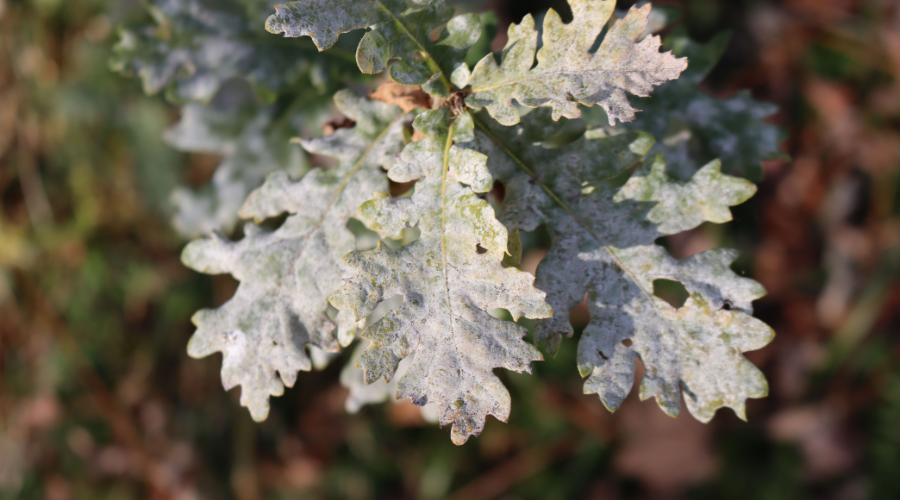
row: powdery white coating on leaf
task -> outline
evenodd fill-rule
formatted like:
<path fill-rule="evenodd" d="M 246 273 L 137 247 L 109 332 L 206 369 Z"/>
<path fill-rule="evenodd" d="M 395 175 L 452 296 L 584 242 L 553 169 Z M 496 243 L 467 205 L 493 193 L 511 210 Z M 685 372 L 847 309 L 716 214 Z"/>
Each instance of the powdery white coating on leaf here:
<path fill-rule="evenodd" d="M 266 29 L 273 33 L 283 33 L 288 37 L 310 36 L 320 51 L 328 49 L 337 41 L 340 34 L 358 29 L 371 28 L 360 41 L 356 56 L 359 67 L 364 73 L 379 73 L 387 68 L 395 82 L 407 85 L 422 85 L 427 92 L 441 96 L 449 95 L 451 80 L 458 85 L 465 85 L 470 71 L 463 61 L 469 48 L 477 42 L 481 33 L 480 18 L 474 13 L 453 18 L 453 9 L 440 0 L 298 0 L 276 6 L 276 13 L 270 16 L 266 23 Z M 446 23 L 446 26 L 436 41 L 431 41 L 430 32 Z"/>
<path fill-rule="evenodd" d="M 396 397 L 398 380 L 404 376 L 414 360 L 414 353 L 400 361 L 394 377 L 389 383 L 381 379 L 370 384 L 366 384 L 363 371 L 356 366 L 358 360 L 368 347 L 369 343 L 361 338 L 340 374 L 340 381 L 343 386 L 348 389 L 349 393 L 345 402 L 345 410 L 349 413 L 354 414 L 359 412 L 365 405 L 383 403 L 389 401 L 396 403 L 401 402 Z M 427 404 L 420 407 L 420 412 L 424 420 L 431 423 L 437 423 L 438 419 L 435 404 Z"/>
<path fill-rule="evenodd" d="M 772 340 L 774 333 L 766 324 L 752 317 L 752 301 L 763 296 L 765 292 L 757 282 L 735 275 L 728 267 L 738 255 L 735 250 L 711 250 L 678 262 L 672 258 L 661 247 L 649 245 L 609 251 L 616 260 L 607 260 L 608 268 L 603 269 L 588 255 L 567 272 L 589 271 L 588 298 L 591 320 L 578 345 L 578 367 L 582 376 L 586 376 L 585 393 L 597 393 L 607 408 L 616 410 L 631 390 L 635 361 L 639 356 L 646 371 L 640 385 L 641 400 L 655 396 L 660 407 L 671 416 L 678 416 L 682 393 L 687 407 L 698 420 L 708 423 L 719 407 L 731 407 L 740 418 L 745 419 L 745 399 L 765 397 L 769 391 L 764 375 L 741 354 L 762 348 Z M 653 280 L 662 278 L 682 282 L 691 295 L 679 310 L 652 294 Z M 565 271 L 558 269 L 547 269 L 560 279 Z M 631 340 L 631 346 L 624 345 L 627 338 Z M 621 283 L 613 290 L 611 283 Z"/>
<path fill-rule="evenodd" d="M 296 179 L 308 169 L 308 161 L 300 146 L 290 143 L 290 139 L 296 135 L 304 121 L 317 121 L 317 111 L 327 111 L 323 106 L 276 120 L 276 106 L 254 104 L 246 107 L 228 106 L 219 107 L 215 101 L 209 105 L 189 104 L 182 108 L 181 120 L 165 132 L 165 141 L 178 151 L 223 155 L 209 184 L 197 189 L 179 187 L 172 194 L 172 201 L 176 208 L 173 225 L 179 233 L 187 237 L 201 237 L 216 231 L 231 232 L 238 221 L 238 210 L 249 193 L 262 184 L 267 174 L 281 170 Z"/>
<path fill-rule="evenodd" d="M 334 51 L 323 57 L 318 54 L 311 42 L 284 40 L 263 31 L 263 23 L 272 7 L 267 0 L 148 0 L 145 5 L 153 18 L 144 23 L 123 30 L 110 63 L 115 71 L 141 76 L 146 93 L 153 94 L 165 90 L 169 100 L 190 102 L 182 111 L 182 120 L 166 134 L 169 145 L 184 152 L 217 154 L 224 156 L 210 182 L 197 188 L 179 186 L 170 194 L 175 210 L 173 224 L 178 232 L 189 238 L 207 236 L 213 231 L 232 232 L 238 220 L 237 211 L 249 192 L 261 185 L 267 173 L 283 169 L 298 179 L 308 168 L 306 157 L 299 146 L 290 144 L 288 140 L 310 124 L 318 123 L 320 114 L 327 113 L 329 101 L 321 95 L 335 83 L 330 76 L 353 69 L 352 54 Z"/>
<path fill-rule="evenodd" d="M 240 283 L 234 297 L 218 309 L 200 311 L 191 319 L 198 328 L 187 347 L 191 357 L 203 357 L 218 351 L 223 353 L 222 381 L 226 389 L 241 385 L 241 404 L 248 407 L 255 421 L 265 419 L 269 410 L 268 396 L 282 394 L 284 385 L 293 386 L 299 370 L 310 370 L 310 361 L 304 350 L 308 343 L 330 352 L 340 350 L 334 324 L 327 318 L 328 297 L 352 271 L 340 258 L 355 247 L 355 239 L 346 226 L 361 202 L 375 190 L 385 190 L 387 182 L 380 166 L 388 163 L 403 147 L 403 128 L 409 117 L 396 107 L 368 100 L 343 90 L 334 97 L 338 108 L 357 123 L 355 127 L 342 129 L 328 137 L 304 141 L 303 146 L 311 152 L 336 157 L 340 165 L 330 169 L 313 169 L 300 182 L 292 183 L 282 171 L 270 175 L 263 186 L 251 194 L 241 209 L 241 217 L 261 220 L 287 212 L 291 214 L 279 229 L 270 232 L 252 223 L 245 226 L 245 238 L 235 243 L 220 236 L 193 242 L 185 248 L 182 259 L 187 266 L 208 274 L 231 273 Z M 344 344 L 353 338 L 338 334 Z"/>
<path fill-rule="evenodd" d="M 148 7 L 154 18 L 154 24 L 123 30 L 119 42 L 115 47 L 111 64 L 114 70 L 140 76 L 146 93 L 153 94 L 168 88 L 169 96 L 179 101 L 198 100 L 207 101 L 229 79 L 239 77 L 268 92 L 278 92 L 295 83 L 314 66 L 324 62 L 313 60 L 317 53 L 312 46 L 271 44 L 273 37 L 260 29 L 271 3 L 266 0 L 148 0 Z M 339 59 L 329 58 L 325 64 L 340 64 Z"/>
<path fill-rule="evenodd" d="M 310 36 L 320 52 L 334 46 L 340 35 L 358 29 L 363 29 L 373 25 L 382 17 L 383 3 L 377 0 L 300 0 L 274 6 L 277 12 L 269 16 L 266 22 L 266 29 L 272 33 L 282 33 L 287 37 L 295 37 Z M 442 10 L 435 13 L 446 15 L 446 6 Z"/>
<path fill-rule="evenodd" d="M 616 0 L 570 0 L 574 20 L 566 25 L 552 8 L 546 15 L 542 32 L 543 46 L 537 53 L 537 64 L 533 67 L 538 37 L 533 18 L 528 14 L 519 25 L 510 25 L 501 65 L 497 66 L 493 56 L 489 54 L 476 65 L 468 82 L 472 87 L 466 103 L 476 109 L 485 107 L 498 122 L 509 126 L 519 122 L 519 113 L 513 104 L 513 99 L 527 107 L 548 106 L 553 109 L 553 117 L 556 121 L 561 117 L 576 118 L 580 116 L 579 103 L 589 106 L 600 105 L 606 111 L 611 126 L 617 121 L 626 122 L 635 119 L 635 111 L 627 100 L 626 93 L 642 96 L 649 95 L 653 87 L 677 78 L 687 66 L 687 59 L 677 59 L 670 53 L 660 53 L 660 37 L 652 36 L 640 39 L 648 24 L 650 5 L 631 9 L 625 18 L 613 23 L 595 54 L 589 51 L 614 11 Z"/>
<path fill-rule="evenodd" d="M 405 374 L 413 360 L 413 355 L 409 356 L 400 361 L 397 370 L 397 376 L 389 382 L 381 379 L 375 381 L 370 384 L 366 384 L 364 378 L 364 372 L 356 366 L 360 357 L 367 348 L 369 343 L 362 339 L 354 350 L 349 360 L 342 370 L 340 376 L 340 381 L 343 386 L 348 389 L 349 393 L 345 402 L 345 409 L 349 414 L 357 413 L 363 407 L 369 404 L 375 404 L 385 402 L 394 398 L 397 390 L 397 380 Z"/>
<path fill-rule="evenodd" d="M 657 225 L 656 230 L 663 234 L 673 234 L 698 226 L 704 222 L 723 223 L 731 220 L 730 206 L 741 204 L 755 194 L 756 186 L 748 181 L 735 178 L 721 173 L 721 162 L 716 160 L 700 169 L 689 182 L 674 182 L 666 173 L 666 163 L 658 156 L 650 164 L 650 172 L 645 169 L 630 179 L 626 185 L 615 195 L 614 201 L 619 202 L 630 200 L 658 203 L 647 214 L 646 218 Z"/>
<path fill-rule="evenodd" d="M 289 144 L 289 139 L 330 111 L 322 94 L 335 83 L 330 76 L 353 69 L 352 54 L 334 51 L 325 56 L 319 55 L 311 42 L 283 40 L 262 30 L 263 24 L 271 9 L 271 3 L 265 0 L 147 0 L 146 6 L 153 18 L 146 23 L 122 30 L 119 42 L 114 49 L 111 65 L 115 71 L 141 76 L 146 93 L 153 94 L 165 90 L 169 100 L 190 102 L 182 110 L 182 120 L 167 133 L 166 140 L 179 151 L 217 154 L 224 156 L 210 182 L 197 188 L 179 186 L 170 194 L 175 210 L 173 224 L 177 231 L 187 238 L 206 236 L 213 231 L 232 232 L 238 220 L 237 211 L 249 192 L 261 185 L 267 173 L 284 169 L 294 178 L 299 178 L 309 166 L 300 146 Z"/>
<path fill-rule="evenodd" d="M 704 92 L 698 87 L 722 56 L 729 38 L 727 34 L 719 35 L 707 44 L 697 44 L 682 32 L 677 32 L 666 39 L 666 46 L 671 48 L 676 55 L 689 57 L 690 66 L 678 80 L 662 84 L 650 97 L 637 100 L 636 105 L 644 111 L 625 126 L 626 130 L 643 131 L 653 134 L 658 140 L 650 154 L 660 153 L 665 155 L 668 173 L 678 179 L 686 180 L 691 178 L 699 167 L 717 158 L 721 159 L 724 171 L 756 181 L 762 180 L 763 172 L 759 162 L 785 156 L 778 148 L 785 135 L 782 129 L 763 120 L 777 112 L 777 105 L 755 101 L 747 90 L 727 99 L 715 99 Z M 601 127 L 603 118 L 591 113 L 585 113 L 588 124 Z"/>
<path fill-rule="evenodd" d="M 390 236 L 399 233 L 404 227 L 417 226 L 421 231 L 420 239 L 394 250 L 385 246 L 367 252 L 352 252 L 344 259 L 360 271 L 330 298 L 337 309 L 354 311 L 358 320 L 367 317 L 381 301 L 401 294 L 406 300 L 360 334 L 371 343 L 358 362 L 365 372 L 366 383 L 393 378 L 401 360 L 415 353 L 415 359 L 406 374 L 398 380 L 398 398 L 410 398 L 416 404 L 437 403 L 440 425 L 453 425 L 452 438 L 456 445 L 481 432 L 488 413 L 505 422 L 510 412 L 510 394 L 492 371 L 499 367 L 519 372 L 531 372 L 531 362 L 543 359 L 538 350 L 521 339 L 528 333 L 523 327 L 491 317 L 486 311 L 504 307 L 515 317 L 548 318 L 552 312 L 544 300 L 545 294 L 533 287 L 532 275 L 501 265 L 508 245 L 507 230 L 495 219 L 492 207 L 478 197 L 475 190 L 483 192 L 492 186 L 483 155 L 453 144 L 474 139 L 472 119 L 467 113 L 453 119 L 448 108 L 423 113 L 416 119 L 415 128 L 427 137 L 406 147 L 387 175 L 398 183 L 418 179 L 412 198 L 391 199 L 382 192 L 361 207 L 360 214 L 370 227 Z"/>
<path fill-rule="evenodd" d="M 736 276 L 728 267 L 737 254 L 729 250 L 712 250 L 678 262 L 654 242 L 658 237 L 690 229 L 707 220 L 721 222 L 731 219 L 728 207 L 745 201 L 756 191 L 751 182 L 721 174 L 717 161 L 705 167 L 687 183 L 667 179 L 661 155 L 645 161 L 626 182 L 628 171 L 652 146 L 652 138 L 640 132 L 608 137 L 592 133 L 561 149 L 547 149 L 533 145 L 536 137 L 551 128 L 548 113 L 537 110 L 515 127 L 503 127 L 484 116 L 478 116 L 479 131 L 471 147 L 489 155 L 490 172 L 505 184 L 506 193 L 500 217 L 511 229 L 531 230 L 544 221 L 552 236 L 552 247 L 537 269 L 536 287 L 546 291 L 555 316 L 539 323 L 534 336 L 554 354 L 563 335 L 571 336 L 570 311 L 587 296 L 591 318 L 578 346 L 578 368 L 586 378 L 585 393 L 597 393 L 610 411 L 618 408 L 633 386 L 635 359 L 640 358 L 646 371 L 639 390 L 642 400 L 653 396 L 667 414 L 678 415 L 682 393 L 693 416 L 707 422 L 719 407 L 729 406 L 744 418 L 744 399 L 763 397 L 768 389 L 762 373 L 742 356 L 743 352 L 762 348 L 774 335 L 769 327 L 752 317 L 752 301 L 764 295 L 764 289 L 754 281 Z M 653 280 L 668 279 L 683 282 L 691 297 L 678 310 L 653 295 Z"/>

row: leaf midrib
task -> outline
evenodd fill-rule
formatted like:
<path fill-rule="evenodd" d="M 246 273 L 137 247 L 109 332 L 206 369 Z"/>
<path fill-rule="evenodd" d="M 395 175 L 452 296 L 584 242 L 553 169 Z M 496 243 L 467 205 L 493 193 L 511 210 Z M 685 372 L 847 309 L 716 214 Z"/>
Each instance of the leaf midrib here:
<path fill-rule="evenodd" d="M 450 291 L 449 278 L 447 270 L 446 219 L 446 191 L 448 182 L 447 178 L 449 171 L 450 159 L 450 153 L 453 143 L 453 138 L 456 125 L 456 120 L 452 119 L 449 127 L 446 141 L 444 145 L 442 171 L 441 202 L 441 243 L 442 269 L 449 313 L 450 338 L 452 340 L 457 360 L 460 359 L 454 328 L 454 323 L 453 319 L 455 315 L 453 310 L 452 299 Z"/>

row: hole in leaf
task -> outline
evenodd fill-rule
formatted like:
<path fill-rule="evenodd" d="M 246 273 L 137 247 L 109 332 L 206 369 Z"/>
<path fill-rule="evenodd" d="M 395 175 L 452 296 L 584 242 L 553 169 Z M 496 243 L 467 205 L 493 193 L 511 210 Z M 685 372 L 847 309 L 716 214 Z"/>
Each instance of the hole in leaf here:
<path fill-rule="evenodd" d="M 340 117 L 342 118 L 337 118 L 323 125 L 323 136 L 329 136 L 333 134 L 338 130 L 342 128 L 352 128 L 356 126 L 356 122 L 349 118 L 345 117 Z"/>
<path fill-rule="evenodd" d="M 407 197 L 411 196 L 414 192 L 414 187 L 417 181 L 417 180 L 412 181 L 403 183 L 399 183 L 391 180 L 389 180 L 389 193 L 392 198 L 396 198 Z"/>
<path fill-rule="evenodd" d="M 476 244 L 476 252 L 480 255 L 484 254 L 488 252 L 489 251 L 485 248 L 479 243 L 480 244 Z"/>
<path fill-rule="evenodd" d="M 502 205 L 503 201 L 505 197 L 505 187 L 503 183 L 499 181 L 495 181 L 491 190 L 488 194 L 488 198 L 494 202 L 499 206 Z"/>
<path fill-rule="evenodd" d="M 337 159 L 330 156 L 315 154 L 311 153 L 307 153 L 307 156 L 311 165 L 315 167 L 326 169 L 330 169 L 335 167 L 340 163 Z"/>
<path fill-rule="evenodd" d="M 269 231 L 274 231 L 280 228 L 284 223 L 290 214 L 285 212 L 276 216 L 265 219 L 257 224 L 261 227 Z"/>
<path fill-rule="evenodd" d="M 658 279 L 653 281 L 653 292 L 655 296 L 665 301 L 677 309 L 682 307 L 690 295 L 683 284 L 677 281 L 665 279 Z"/>
<path fill-rule="evenodd" d="M 723 302 L 722 310 L 731 311 L 733 307 L 733 303 L 730 300 L 726 299 Z"/>
<path fill-rule="evenodd" d="M 608 360 L 609 358 L 610 357 L 606 356 L 602 350 L 598 350 L 598 353 L 601 358 L 605 360 Z"/>
<path fill-rule="evenodd" d="M 628 338 L 621 340 L 622 345 L 623 345 L 626 347 L 630 347 L 633 345 L 633 341 L 630 339 L 626 339 Z"/>

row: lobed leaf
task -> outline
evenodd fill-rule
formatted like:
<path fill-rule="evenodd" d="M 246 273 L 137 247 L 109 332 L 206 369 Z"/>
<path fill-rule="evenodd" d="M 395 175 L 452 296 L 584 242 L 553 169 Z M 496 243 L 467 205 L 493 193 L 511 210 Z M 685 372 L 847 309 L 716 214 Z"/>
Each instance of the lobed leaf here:
<path fill-rule="evenodd" d="M 328 107 L 322 95 L 352 63 L 352 54 L 335 51 L 320 59 L 312 44 L 285 40 L 265 32 L 262 25 L 272 5 L 262 0 L 148 0 L 147 7 L 154 19 L 122 31 L 111 61 L 114 70 L 142 77 L 146 93 L 153 94 L 165 89 L 169 98 L 177 102 L 186 102 L 180 122 L 166 133 L 166 141 L 175 148 L 183 152 L 217 154 L 223 157 L 210 182 L 196 189 L 183 186 L 176 188 L 170 195 L 176 211 L 173 222 L 176 229 L 185 237 L 199 237 L 215 231 L 231 232 L 238 221 L 237 211 L 249 192 L 261 185 L 267 173 L 283 169 L 296 179 L 308 169 L 308 162 L 300 147 L 288 143 L 306 124 L 317 123 Z M 255 90 L 255 95 L 246 96 L 245 81 Z"/>
<path fill-rule="evenodd" d="M 470 72 L 464 61 L 468 49 L 477 42 L 481 34 L 479 15 L 471 14 L 453 17 L 453 9 L 440 0 L 299 0 L 276 6 L 276 13 L 270 16 L 266 23 L 266 29 L 273 33 L 283 33 L 288 37 L 310 36 L 320 51 L 328 49 L 336 43 L 340 34 L 359 29 L 372 28 L 363 36 L 356 53 L 357 66 L 365 73 L 379 73 L 387 69 L 396 82 L 406 85 L 421 85 L 429 93 L 440 96 L 449 96 L 452 82 L 458 86 L 464 86 Z M 437 40 L 432 41 L 431 32 L 447 23 Z"/>
<path fill-rule="evenodd" d="M 507 126 L 519 123 L 519 113 L 512 100 L 526 107 L 550 106 L 553 110 L 553 118 L 557 120 L 561 117 L 576 118 L 582 115 L 577 105 L 599 105 L 606 111 L 611 126 L 617 121 L 626 122 L 635 119 L 635 111 L 627 100 L 626 93 L 642 96 L 649 95 L 653 87 L 677 78 L 687 66 L 687 59 L 677 59 L 670 53 L 660 53 L 660 39 L 656 36 L 641 37 L 648 24 L 650 5 L 631 9 L 625 18 L 614 23 L 607 32 L 598 50 L 590 52 L 615 8 L 616 0 L 570 0 L 574 20 L 566 25 L 552 8 L 545 17 L 542 34 L 543 46 L 537 51 L 538 37 L 533 18 L 528 14 L 519 25 L 511 24 L 508 33 L 508 41 L 502 53 L 502 62 L 499 67 L 490 53 L 474 67 L 468 83 L 472 85 L 465 103 L 477 110 L 485 107 L 496 120 Z"/>
<path fill-rule="evenodd" d="M 185 248 L 182 259 L 187 266 L 208 274 L 231 273 L 240 283 L 234 297 L 218 309 L 200 311 L 191 319 L 198 328 L 187 347 L 192 357 L 203 357 L 218 351 L 223 353 L 222 381 L 226 389 L 241 385 L 241 404 L 248 407 L 254 419 L 263 420 L 268 415 L 269 396 L 282 394 L 284 385 L 293 386 L 299 370 L 310 370 L 311 364 L 304 350 L 307 343 L 332 352 L 352 341 L 352 334 L 342 330 L 335 336 L 335 325 L 326 317 L 328 295 L 353 271 L 340 258 L 355 247 L 355 239 L 346 226 L 361 202 L 373 192 L 388 187 L 381 168 L 399 152 L 404 142 L 404 127 L 411 115 L 394 106 L 368 100 L 344 90 L 334 97 L 338 108 L 357 123 L 355 127 L 342 129 L 327 137 L 303 141 L 302 145 L 310 152 L 331 156 L 339 160 L 337 168 L 311 170 L 301 181 L 293 183 L 280 171 L 270 175 L 263 186 L 252 193 L 241 209 L 241 216 L 261 220 L 286 212 L 291 214 L 277 230 L 269 231 L 255 224 L 246 224 L 244 240 L 233 242 L 219 236 L 193 242 Z"/>
<path fill-rule="evenodd" d="M 290 142 L 308 122 L 321 122 L 328 111 L 321 103 L 299 97 L 286 108 L 280 103 L 268 105 L 251 102 L 223 91 L 208 105 L 193 103 L 182 106 L 180 121 L 166 131 L 164 138 L 169 145 L 180 151 L 192 153 L 217 154 L 222 156 L 209 183 L 198 188 L 179 187 L 172 194 L 172 201 L 176 209 L 172 224 L 178 232 L 187 237 L 194 238 L 208 235 L 215 231 L 230 233 L 239 221 L 238 210 L 250 192 L 262 184 L 267 174 L 282 170 L 292 178 L 297 179 L 310 168 L 307 157 L 299 145 Z"/>
<path fill-rule="evenodd" d="M 340 382 L 348 391 L 348 395 L 345 401 L 345 409 L 349 414 L 358 413 L 365 405 L 380 403 L 393 399 L 397 388 L 397 378 L 390 381 L 378 380 L 370 384 L 366 384 L 363 371 L 355 365 L 368 346 L 368 342 L 363 340 L 354 349 L 347 363 L 342 370 L 340 376 Z M 397 376 L 403 376 L 408 369 L 413 360 L 413 356 L 408 356 L 399 363 L 397 370 Z"/>
<path fill-rule="evenodd" d="M 340 382 L 348 391 L 348 395 L 345 401 L 345 410 L 349 413 L 354 414 L 359 412 L 365 405 L 383 403 L 389 401 L 393 403 L 404 403 L 396 398 L 398 380 L 404 376 L 414 360 L 414 355 L 409 356 L 400 361 L 394 377 L 389 383 L 381 379 L 370 384 L 366 384 L 363 371 L 356 366 L 358 360 L 368 347 L 368 341 L 361 340 L 352 352 L 347 362 L 342 369 L 340 375 Z M 427 404 L 418 408 L 424 421 L 431 423 L 438 423 L 437 409 L 435 404 Z"/>
<path fill-rule="evenodd" d="M 154 22 L 122 30 L 111 61 L 112 68 L 117 71 L 140 76 L 146 93 L 151 95 L 167 88 L 169 97 L 176 101 L 209 101 L 226 81 L 236 78 L 245 79 L 266 96 L 273 96 L 295 84 L 303 77 L 313 76 L 313 82 L 328 77 L 329 69 L 346 63 L 340 52 L 336 51 L 324 60 L 317 59 L 315 48 L 301 43 L 287 44 L 260 29 L 271 5 L 265 0 L 146 0 Z"/>
<path fill-rule="evenodd" d="M 728 207 L 746 201 L 756 190 L 751 182 L 721 174 L 719 162 L 710 163 L 687 182 L 674 181 L 667 176 L 661 155 L 641 162 L 654 140 L 645 132 L 608 136 L 594 132 L 563 148 L 547 149 L 533 144 L 555 127 L 544 110 L 529 114 L 520 126 L 505 128 L 483 115 L 476 118 L 479 129 L 470 147 L 488 155 L 490 172 L 505 185 L 506 194 L 499 218 L 511 229 L 530 230 L 545 222 L 552 238 L 552 248 L 537 269 L 536 287 L 547 292 L 555 316 L 539 323 L 534 336 L 554 354 L 563 335 L 571 336 L 570 311 L 587 297 L 591 318 L 578 345 L 578 368 L 586 379 L 585 393 L 597 393 L 609 410 L 616 410 L 632 388 L 636 360 L 640 358 L 645 370 L 640 386 L 640 398 L 656 397 L 661 409 L 673 416 L 679 413 L 682 393 L 691 414 L 707 422 L 719 407 L 730 406 L 743 419 L 745 399 L 763 397 L 768 387 L 762 374 L 741 353 L 763 347 L 774 335 L 770 328 L 752 316 L 751 302 L 765 293 L 757 282 L 736 276 L 728 267 L 737 255 L 733 250 L 712 250 L 678 262 L 653 242 L 659 237 L 691 229 L 704 221 L 723 222 L 731 219 Z M 673 279 L 684 284 L 691 296 L 678 310 L 653 294 L 653 280 Z"/>
<path fill-rule="evenodd" d="M 453 144 L 473 139 L 473 122 L 468 112 L 452 118 L 447 107 L 422 113 L 413 125 L 425 138 L 406 147 L 387 175 L 396 182 L 418 181 L 411 198 L 392 199 L 382 192 L 361 207 L 360 214 L 370 227 L 390 236 L 411 225 L 421 229 L 420 239 L 394 250 L 383 245 L 372 251 L 350 253 L 345 260 L 359 272 L 331 297 L 332 304 L 340 310 L 353 310 L 357 321 L 366 317 L 383 301 L 401 294 L 405 301 L 360 334 L 371 343 L 357 364 L 363 369 L 366 383 L 393 378 L 402 359 L 416 355 L 406 374 L 399 379 L 397 398 L 410 398 L 416 404 L 437 403 L 440 425 L 453 424 L 452 441 L 458 445 L 482 431 L 488 413 L 505 422 L 510 412 L 510 394 L 491 370 L 500 367 L 519 372 L 530 372 L 532 361 L 543 359 L 537 349 L 522 340 L 527 331 L 520 326 L 491 317 L 486 311 L 504 307 L 515 317 L 541 318 L 551 315 L 544 293 L 533 287 L 533 276 L 502 264 L 508 243 L 507 230 L 495 219 L 493 209 L 476 194 L 490 189 L 493 183 L 482 154 Z"/>
<path fill-rule="evenodd" d="M 688 57 L 692 64 L 678 80 L 663 84 L 650 97 L 639 99 L 636 103 L 643 111 L 631 122 L 625 125 L 626 130 L 650 132 L 658 140 L 650 154 L 660 153 L 665 156 L 669 174 L 681 180 L 690 179 L 699 167 L 717 158 L 722 160 L 724 171 L 756 181 L 762 180 L 763 173 L 760 162 L 785 156 L 778 150 L 785 133 L 781 128 L 763 121 L 777 111 L 777 105 L 755 101 L 746 91 L 724 100 L 715 99 L 700 89 L 700 84 L 720 59 L 729 39 L 728 34 L 721 34 L 706 44 L 695 43 L 682 31 L 677 31 L 665 41 L 675 55 Z M 606 118 L 587 112 L 588 124 L 601 127 Z"/>

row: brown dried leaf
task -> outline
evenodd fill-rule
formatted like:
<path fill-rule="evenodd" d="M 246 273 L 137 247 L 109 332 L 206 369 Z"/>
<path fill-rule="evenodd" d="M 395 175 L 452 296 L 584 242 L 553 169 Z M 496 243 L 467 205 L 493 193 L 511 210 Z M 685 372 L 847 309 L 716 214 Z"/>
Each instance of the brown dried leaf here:
<path fill-rule="evenodd" d="M 430 95 L 421 90 L 419 86 L 405 85 L 393 82 L 388 82 L 378 87 L 378 88 L 368 96 L 372 99 L 399 106 L 405 112 L 409 112 L 417 108 L 430 109 L 432 105 L 432 100 Z"/>

